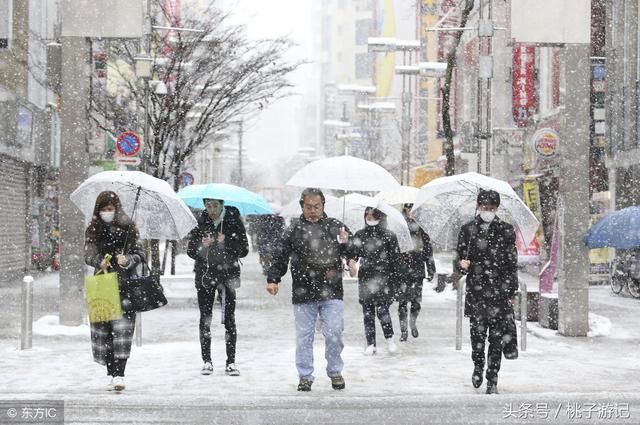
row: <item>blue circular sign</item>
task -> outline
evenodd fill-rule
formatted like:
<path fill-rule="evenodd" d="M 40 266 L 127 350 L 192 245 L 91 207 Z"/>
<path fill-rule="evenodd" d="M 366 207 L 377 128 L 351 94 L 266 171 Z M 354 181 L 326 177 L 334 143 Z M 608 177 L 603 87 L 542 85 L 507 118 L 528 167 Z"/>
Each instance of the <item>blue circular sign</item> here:
<path fill-rule="evenodd" d="M 136 155 L 139 151 L 141 146 L 140 138 L 136 133 L 129 131 L 120 134 L 117 139 L 116 144 L 116 148 L 121 155 L 128 156 L 132 156 Z"/>

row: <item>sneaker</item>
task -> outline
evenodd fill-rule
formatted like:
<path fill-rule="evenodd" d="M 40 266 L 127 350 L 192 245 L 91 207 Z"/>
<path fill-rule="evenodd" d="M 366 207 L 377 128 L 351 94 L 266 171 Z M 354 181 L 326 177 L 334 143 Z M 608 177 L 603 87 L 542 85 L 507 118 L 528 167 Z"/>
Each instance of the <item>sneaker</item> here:
<path fill-rule="evenodd" d="M 307 392 L 311 391 L 311 388 L 313 381 L 308 379 L 302 378 L 300 378 L 299 383 L 296 391 Z"/>
<path fill-rule="evenodd" d="M 113 387 L 114 391 L 121 391 L 125 389 L 124 377 L 118 376 L 113 378 Z"/>
<path fill-rule="evenodd" d="M 474 388 L 478 388 L 482 385 L 483 379 L 483 368 L 481 367 L 475 367 L 472 376 L 472 384 Z"/>
<path fill-rule="evenodd" d="M 201 374 L 204 375 L 211 375 L 213 372 L 213 366 L 211 362 L 205 362 L 201 370 Z"/>
<path fill-rule="evenodd" d="M 335 390 L 340 390 L 344 389 L 346 385 L 345 382 L 344 378 L 340 375 L 331 377 L 330 376 L 332 388 Z"/>
<path fill-rule="evenodd" d="M 408 339 L 408 332 L 406 331 L 402 331 L 401 333 L 400 342 L 406 342 Z"/>
<path fill-rule="evenodd" d="M 386 339 L 388 348 L 388 351 L 391 353 L 395 353 L 397 350 L 397 346 L 394 341 L 393 337 Z"/>
<path fill-rule="evenodd" d="M 499 394 L 497 387 L 497 382 L 492 381 L 488 381 L 487 384 L 486 394 Z"/>
<path fill-rule="evenodd" d="M 375 354 L 376 352 L 376 346 L 374 345 L 369 345 L 365 348 L 364 353 L 367 356 L 371 356 Z"/>
<path fill-rule="evenodd" d="M 419 333 L 418 329 L 414 327 L 414 328 L 411 329 L 411 333 L 413 338 L 417 338 L 419 337 Z"/>
<path fill-rule="evenodd" d="M 228 365 L 227 365 L 225 369 L 225 374 L 229 376 L 240 376 L 240 373 L 235 364 L 236 363 L 232 363 Z"/>
<path fill-rule="evenodd" d="M 106 386 L 106 391 L 113 391 L 114 389 L 114 378 L 111 376 L 109 376 L 109 382 Z"/>

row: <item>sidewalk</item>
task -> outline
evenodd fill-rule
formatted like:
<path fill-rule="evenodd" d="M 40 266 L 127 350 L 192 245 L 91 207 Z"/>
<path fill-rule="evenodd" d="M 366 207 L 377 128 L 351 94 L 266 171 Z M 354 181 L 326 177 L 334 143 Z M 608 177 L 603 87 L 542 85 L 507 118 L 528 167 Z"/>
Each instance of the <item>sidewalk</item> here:
<path fill-rule="evenodd" d="M 637 351 L 640 340 L 640 323 L 638 319 L 638 300 L 612 295 L 606 286 L 590 287 L 591 315 L 596 333 L 586 338 L 565 338 L 530 322 L 527 349 L 517 361 L 503 361 L 499 385 L 500 395 L 492 397 L 472 388 L 468 321 L 464 323 L 463 350 L 455 351 L 455 292 L 448 288 L 440 294 L 432 290 L 433 283 L 425 283 L 422 312 L 419 321 L 420 337 L 399 345 L 399 353 L 389 355 L 378 326 L 378 355 L 371 357 L 363 356 L 362 314 L 357 299 L 357 285 L 352 282 L 345 283 L 345 375 L 347 390 L 334 392 L 324 371 L 322 334 L 316 334 L 316 382 L 310 394 L 296 393 L 297 376 L 294 359 L 295 344 L 289 276 L 284 279 L 278 297 L 268 296 L 256 257 L 252 252 L 244 263 L 237 305 L 238 344 L 237 363 L 242 375 L 236 378 L 224 376 L 224 329 L 219 323 L 219 309 L 214 310 L 213 339 L 214 376 L 199 375 L 198 310 L 171 300 L 167 307 L 143 314 L 143 346 L 134 348 L 127 369 L 127 388 L 121 395 L 103 391 L 106 380 L 104 368 L 92 362 L 88 327 L 65 328 L 55 325 L 56 317 L 41 318 L 56 311 L 57 283 L 55 273 L 35 282 L 34 300 L 38 302 L 32 350 L 19 351 L 19 306 L 12 301 L 3 310 L 0 331 L 1 399 L 64 399 L 68 405 L 69 423 L 92 423 L 88 409 L 104 409 L 119 418 L 120 413 L 144 408 L 169 411 L 190 406 L 207 417 L 202 423 L 214 423 L 202 410 L 204 405 L 213 410 L 227 411 L 229 423 L 248 423 L 253 416 L 232 416 L 248 406 L 275 414 L 272 409 L 292 409 L 291 418 L 280 422 L 293 424 L 307 408 L 326 406 L 337 415 L 353 414 L 342 423 L 357 423 L 366 417 L 376 418 L 374 409 L 382 409 L 379 419 L 394 412 L 401 416 L 386 422 L 405 423 L 476 423 L 475 419 L 489 423 L 539 423 L 510 421 L 501 417 L 506 403 L 566 402 L 591 401 L 632 404 L 635 421 L 625 423 L 640 423 L 640 369 L 637 365 Z M 402 412 L 413 410 L 420 415 L 431 410 L 447 416 L 435 421 L 404 417 Z M 189 273 L 189 264 L 183 258 L 177 273 Z M 3 290 L 3 299 L 16 300 L 15 292 Z M 397 308 L 393 305 L 394 328 L 398 334 Z"/>

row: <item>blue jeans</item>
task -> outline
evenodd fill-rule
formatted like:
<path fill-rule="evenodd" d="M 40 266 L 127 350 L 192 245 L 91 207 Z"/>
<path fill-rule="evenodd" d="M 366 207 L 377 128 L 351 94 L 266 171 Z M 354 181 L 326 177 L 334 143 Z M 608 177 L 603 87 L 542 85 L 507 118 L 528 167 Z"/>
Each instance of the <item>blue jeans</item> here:
<path fill-rule="evenodd" d="M 325 358 L 327 362 L 326 372 L 329 377 L 342 375 L 343 363 L 341 356 L 344 345 L 342 339 L 342 334 L 344 327 L 344 304 L 342 300 L 326 300 L 297 304 L 293 304 L 296 330 L 296 365 L 299 377 L 304 379 L 313 380 L 314 363 L 313 348 L 316 321 L 319 315 L 322 325 L 322 331 L 325 341 Z"/>

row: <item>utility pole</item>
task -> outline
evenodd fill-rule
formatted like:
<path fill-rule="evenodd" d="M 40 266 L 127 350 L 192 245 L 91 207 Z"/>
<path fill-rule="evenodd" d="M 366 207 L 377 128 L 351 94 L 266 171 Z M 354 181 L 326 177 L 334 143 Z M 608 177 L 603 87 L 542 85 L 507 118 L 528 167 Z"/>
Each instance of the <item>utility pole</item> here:
<path fill-rule="evenodd" d="M 588 272 L 589 268 L 588 251 L 581 239 L 586 232 L 589 221 L 589 124 L 589 102 L 584 101 L 590 97 L 590 44 L 566 44 L 563 50 L 565 83 L 564 109 L 562 113 L 561 138 L 564 142 L 562 158 L 559 193 L 563 200 L 563 204 L 571 207 L 570 213 L 565 214 L 562 249 L 563 249 L 564 278 L 559 284 L 559 316 L 558 329 L 561 334 L 568 336 L 586 336 L 589 329 L 588 316 Z"/>
<path fill-rule="evenodd" d="M 87 141 L 87 120 L 86 111 L 88 95 L 88 86 L 87 69 L 89 65 L 88 38 L 76 36 L 77 37 L 62 37 L 62 76 L 60 118 L 61 126 L 61 149 L 60 178 L 60 199 L 68 200 L 70 195 L 86 177 L 88 172 Z M 61 258 L 59 294 L 59 315 L 60 325 L 78 325 L 83 322 L 84 302 L 83 290 L 84 274 L 84 218 L 80 211 L 70 202 L 60 202 L 60 213 L 61 242 L 60 244 Z"/>
<path fill-rule="evenodd" d="M 243 165 L 242 161 L 243 141 L 243 122 L 241 119 L 238 123 L 238 180 L 239 186 L 242 186 L 243 180 Z"/>

